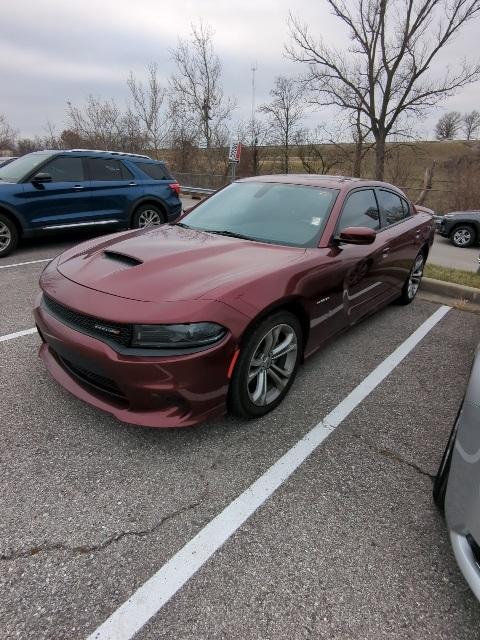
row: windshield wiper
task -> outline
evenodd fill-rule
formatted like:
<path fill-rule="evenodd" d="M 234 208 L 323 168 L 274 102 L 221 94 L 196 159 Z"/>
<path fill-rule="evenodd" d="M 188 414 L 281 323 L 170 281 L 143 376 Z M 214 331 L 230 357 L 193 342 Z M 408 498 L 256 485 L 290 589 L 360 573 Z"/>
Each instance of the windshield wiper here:
<path fill-rule="evenodd" d="M 254 241 L 252 237 L 241 234 L 235 232 L 224 230 L 225 231 L 215 230 L 205 229 L 204 231 L 208 233 L 230 237 L 247 240 Z"/>
<path fill-rule="evenodd" d="M 175 226 L 179 226 L 183 228 L 191 229 L 192 227 L 181 222 L 177 222 L 176 224 L 175 222 Z"/>

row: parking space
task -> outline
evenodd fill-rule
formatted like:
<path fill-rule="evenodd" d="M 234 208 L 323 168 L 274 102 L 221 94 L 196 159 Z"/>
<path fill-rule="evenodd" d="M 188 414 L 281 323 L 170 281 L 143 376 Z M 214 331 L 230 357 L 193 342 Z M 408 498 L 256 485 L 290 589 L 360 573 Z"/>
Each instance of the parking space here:
<path fill-rule="evenodd" d="M 291 392 L 277 410 L 257 421 L 243 421 L 228 416 L 199 428 L 173 431 L 129 427 L 71 397 L 48 376 L 36 354 L 40 340 L 34 333 L 0 343 L 1 434 L 0 473 L 0 638 L 71 639 L 88 637 L 147 580 L 333 409 L 439 308 L 420 299 L 408 307 L 391 306 L 341 336 L 303 366 Z M 431 502 L 432 479 L 459 404 L 480 333 L 480 317 L 452 309 L 357 407 L 289 479 L 234 534 L 139 632 L 138 638 L 210 639 L 327 638 L 477 638 L 480 630 L 480 608 L 457 570 L 442 520 Z M 0 270 L 0 336 L 32 327 L 31 308 L 43 262 Z M 12 264 L 53 256 L 73 240 L 25 246 L 7 261 Z"/>

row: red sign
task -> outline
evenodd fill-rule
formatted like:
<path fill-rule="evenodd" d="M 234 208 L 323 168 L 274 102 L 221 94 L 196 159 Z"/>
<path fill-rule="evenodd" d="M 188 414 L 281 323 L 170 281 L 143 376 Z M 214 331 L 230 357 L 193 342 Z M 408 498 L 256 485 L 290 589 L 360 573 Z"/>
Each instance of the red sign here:
<path fill-rule="evenodd" d="M 241 154 L 242 146 L 240 142 L 232 142 L 230 145 L 229 155 L 228 158 L 229 162 L 238 163 L 240 162 L 240 158 Z"/>

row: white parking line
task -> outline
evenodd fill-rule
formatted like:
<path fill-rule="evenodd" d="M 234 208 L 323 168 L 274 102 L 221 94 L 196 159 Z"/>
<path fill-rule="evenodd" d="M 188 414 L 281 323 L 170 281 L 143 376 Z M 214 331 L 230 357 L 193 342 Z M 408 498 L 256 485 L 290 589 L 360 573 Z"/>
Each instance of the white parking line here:
<path fill-rule="evenodd" d="M 0 342 L 3 342 L 18 338 L 24 336 L 32 334 L 37 333 L 37 329 L 36 328 L 32 328 L 30 329 L 24 330 L 13 333 L 0 336 Z"/>
<path fill-rule="evenodd" d="M 442 306 L 356 387 L 343 401 L 275 463 L 269 469 L 207 525 L 150 578 L 95 631 L 89 636 L 87 640 L 129 640 L 148 622 L 239 528 L 291 475 L 342 422 L 400 363 L 446 314 L 451 307 Z"/>
<path fill-rule="evenodd" d="M 4 269 L 16 267 L 33 264 L 41 263 L 45 262 L 49 262 L 53 259 L 51 258 L 45 258 L 47 259 L 42 259 L 11 264 L 4 265 L 0 265 L 0 269 Z"/>

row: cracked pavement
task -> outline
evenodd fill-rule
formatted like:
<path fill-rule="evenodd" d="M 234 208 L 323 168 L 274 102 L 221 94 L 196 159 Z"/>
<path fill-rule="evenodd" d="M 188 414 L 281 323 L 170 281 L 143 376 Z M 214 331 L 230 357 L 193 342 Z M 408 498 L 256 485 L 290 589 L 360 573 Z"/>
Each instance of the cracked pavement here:
<path fill-rule="evenodd" d="M 0 390 L 2 401 L 0 428 L 0 638 L 72 640 L 86 637 L 166 561 L 336 405 L 438 307 L 419 300 L 407 308 L 391 306 L 335 340 L 302 367 L 289 396 L 274 413 L 252 422 L 226 417 L 194 430 L 158 431 L 126 426 L 74 399 L 47 376 L 36 354 L 39 339 L 34 335 L 0 344 Z M 452 310 L 382 384 L 372 392 L 305 463 L 138 634 L 139 640 L 282 639 L 471 639 L 480 638 L 480 605 L 475 601 L 456 566 L 441 516 L 431 504 L 431 483 L 463 393 L 474 349 L 480 338 L 480 316 Z M 2 333 L 31 327 L 30 309 L 42 264 L 0 271 L 0 289 L 4 303 L 0 320 Z M 43 246 L 22 248 L 22 260 L 37 259 L 46 252 Z"/>

